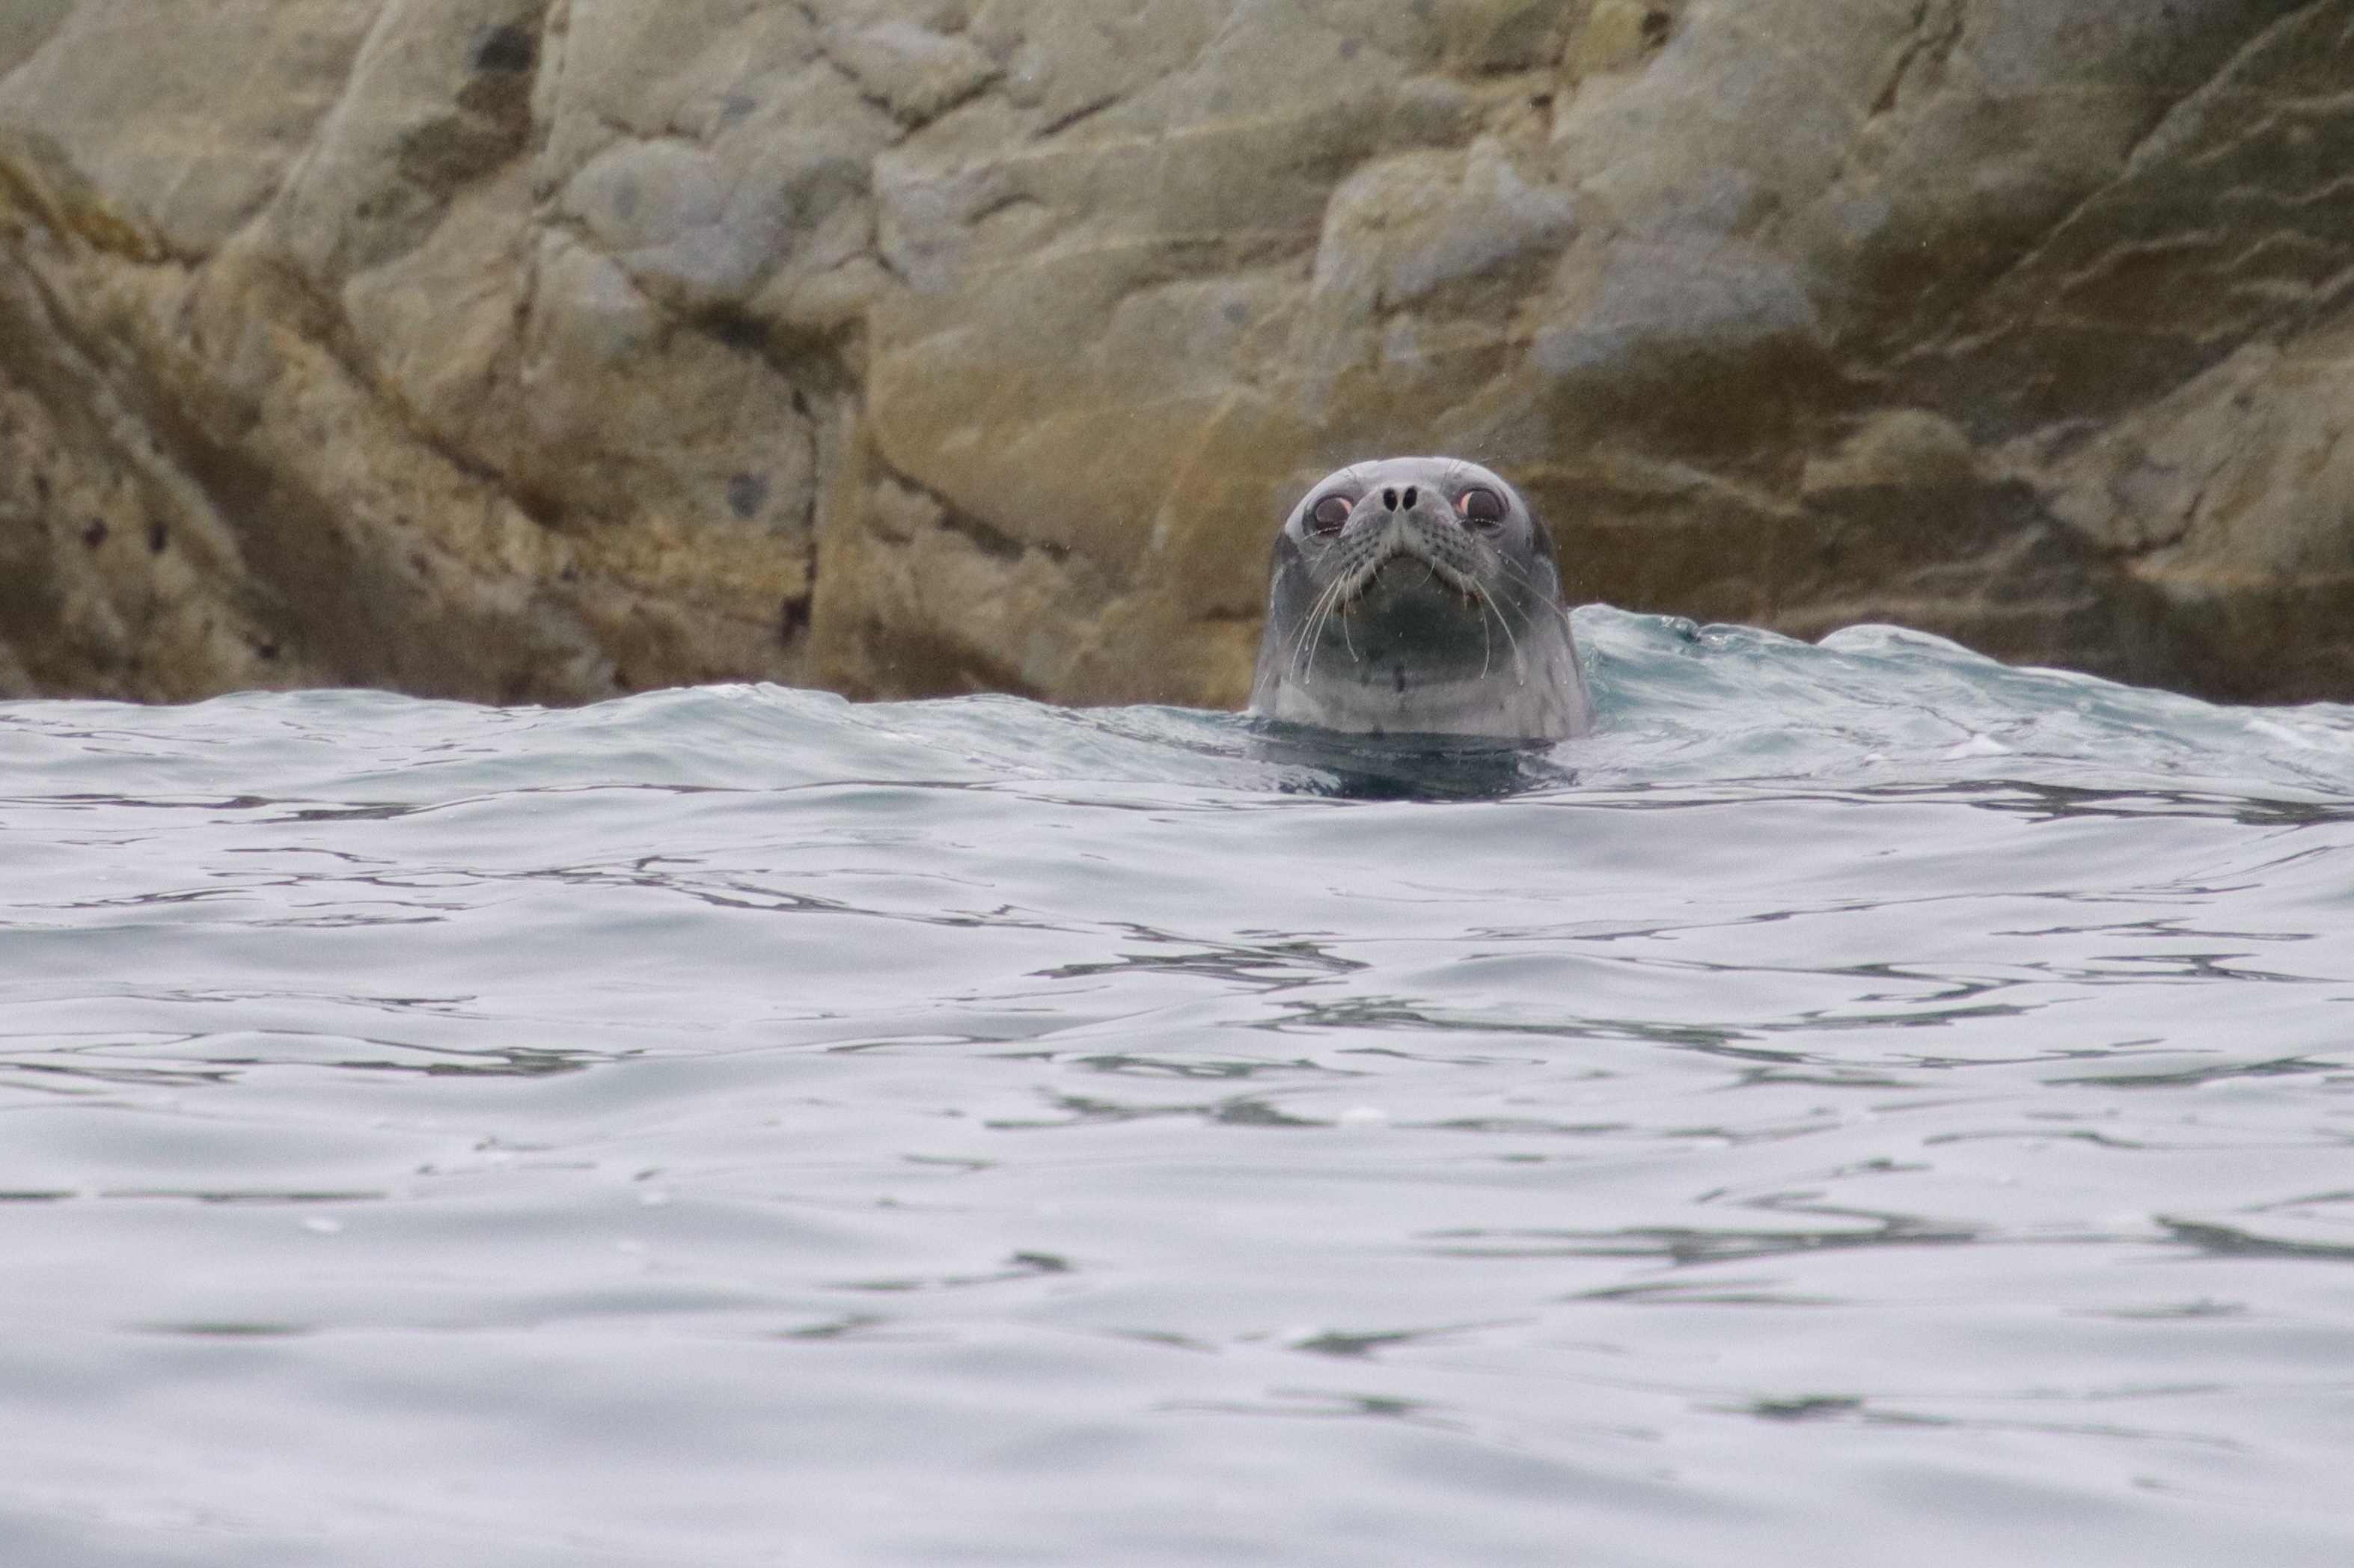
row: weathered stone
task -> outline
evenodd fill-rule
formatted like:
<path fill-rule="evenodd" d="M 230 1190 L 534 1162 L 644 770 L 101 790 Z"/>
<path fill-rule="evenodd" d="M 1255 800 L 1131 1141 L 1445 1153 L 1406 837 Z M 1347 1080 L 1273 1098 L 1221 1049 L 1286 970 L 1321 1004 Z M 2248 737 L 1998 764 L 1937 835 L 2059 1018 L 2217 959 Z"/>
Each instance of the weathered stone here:
<path fill-rule="evenodd" d="M 376 10 L 378 0 L 220 0 L 195 8 L 173 0 L 80 0 L 37 52 L 0 83 L 0 124 L 33 132 L 53 141 L 78 171 L 110 198 L 139 212 L 165 245 L 182 258 L 197 259 L 219 247 L 268 201 L 335 102 Z"/>
<path fill-rule="evenodd" d="M 72 9 L 77 0 L 15 0 L 14 4 L 0 9 L 0 79 L 12 73 L 50 37 Z"/>
<path fill-rule="evenodd" d="M 273 202 L 266 244 L 326 286 L 408 252 L 431 234 L 459 188 L 514 160 L 527 139 L 543 0 L 388 0 L 355 58 L 340 101 L 321 124 L 313 148 Z"/>
<path fill-rule="evenodd" d="M 2354 694 L 2354 0 L 21 0 L 0 17 L 0 689 L 179 698 L 244 685 L 351 682 L 495 699 L 578 700 L 649 684 L 731 677 L 815 682 L 865 695 L 1005 688 L 1063 700 L 1239 703 L 1257 636 L 1267 540 L 1299 486 L 1349 459 L 1454 450 L 1501 468 L 1551 519 L 1573 594 L 1814 633 L 1854 619 L 1905 620 L 1996 652 L 2250 698 Z"/>
<path fill-rule="evenodd" d="M 1978 468 L 1976 452 L 1967 434 L 1950 420 L 1923 409 L 1885 409 L 1869 416 L 1835 450 L 1809 459 L 1801 476 L 1801 499 L 1819 499 L 1842 492 L 1886 487 L 1940 488 L 1968 484 Z"/>

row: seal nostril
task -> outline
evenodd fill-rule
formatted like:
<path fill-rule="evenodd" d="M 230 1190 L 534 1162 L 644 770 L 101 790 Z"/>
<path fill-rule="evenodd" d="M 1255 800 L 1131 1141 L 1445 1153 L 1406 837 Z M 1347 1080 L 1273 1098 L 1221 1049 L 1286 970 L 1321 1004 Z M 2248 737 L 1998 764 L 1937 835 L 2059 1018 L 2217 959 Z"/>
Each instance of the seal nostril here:
<path fill-rule="evenodd" d="M 1273 543 L 1267 620 L 1252 679 L 1250 713 L 1349 735 L 1455 735 L 1495 740 L 1551 740 L 1591 728 L 1592 716 L 1547 538 L 1521 497 L 1503 478 L 1469 462 L 1410 456 L 1340 470 L 1309 491 Z"/>

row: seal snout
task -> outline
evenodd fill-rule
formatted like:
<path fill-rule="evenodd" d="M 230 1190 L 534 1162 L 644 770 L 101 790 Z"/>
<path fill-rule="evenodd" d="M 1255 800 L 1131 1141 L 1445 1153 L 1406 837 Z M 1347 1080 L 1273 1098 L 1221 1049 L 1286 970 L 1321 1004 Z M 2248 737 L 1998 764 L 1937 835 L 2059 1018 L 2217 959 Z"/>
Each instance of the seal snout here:
<path fill-rule="evenodd" d="M 1459 596 L 1476 595 L 1477 553 L 1440 494 L 1426 486 L 1384 486 L 1367 494 L 1356 509 L 1338 567 L 1342 604 L 1352 603 L 1396 567 L 1410 566 L 1434 575 Z"/>
<path fill-rule="evenodd" d="M 1550 542 L 1510 483 L 1489 469 L 1453 458 L 1400 457 L 1355 464 L 1327 475 L 1296 503 L 1275 543 L 1267 624 L 1253 682 L 1252 712 L 1352 733 L 1478 736 L 1519 740 L 1550 740 L 1591 727 L 1591 707 L 1577 664 Z"/>

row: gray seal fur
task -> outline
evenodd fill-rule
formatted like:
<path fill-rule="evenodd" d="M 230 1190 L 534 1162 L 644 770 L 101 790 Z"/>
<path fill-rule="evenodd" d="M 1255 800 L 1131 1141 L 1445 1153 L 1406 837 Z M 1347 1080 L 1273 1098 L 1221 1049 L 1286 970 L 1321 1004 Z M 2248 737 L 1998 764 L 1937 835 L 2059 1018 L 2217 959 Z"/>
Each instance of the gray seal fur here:
<path fill-rule="evenodd" d="M 1311 488 L 1288 517 L 1274 546 L 1268 611 L 1248 712 L 1352 734 L 1445 736 L 1546 742 L 1590 731 L 1594 714 L 1564 607 L 1553 540 L 1516 490 L 1490 470 L 1463 461 L 1405 456 L 1361 463 L 1336 471 Z M 1476 499 L 1478 490 L 1498 497 L 1500 507 Z"/>

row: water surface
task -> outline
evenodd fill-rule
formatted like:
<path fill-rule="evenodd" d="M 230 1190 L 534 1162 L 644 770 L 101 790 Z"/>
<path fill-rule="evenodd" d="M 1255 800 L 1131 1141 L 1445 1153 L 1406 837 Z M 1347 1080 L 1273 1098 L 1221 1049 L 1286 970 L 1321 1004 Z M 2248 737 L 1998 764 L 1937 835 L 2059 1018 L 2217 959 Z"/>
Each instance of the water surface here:
<path fill-rule="evenodd" d="M 1858 628 L 1820 645 L 1589 608 L 1577 613 L 1605 728 L 1543 756 L 1404 760 L 1178 709 L 1063 711 L 1003 697 L 870 706 L 769 687 L 664 692 L 573 711 L 494 710 L 357 692 L 237 696 L 175 710 L 51 701 L 0 706 L 0 1560 L 54 1568 L 730 1568 L 737 1564 L 1412 1565 L 2346 1564 L 2354 1540 L 2354 708 L 2238 709 L 1988 662 L 1922 635 Z"/>

